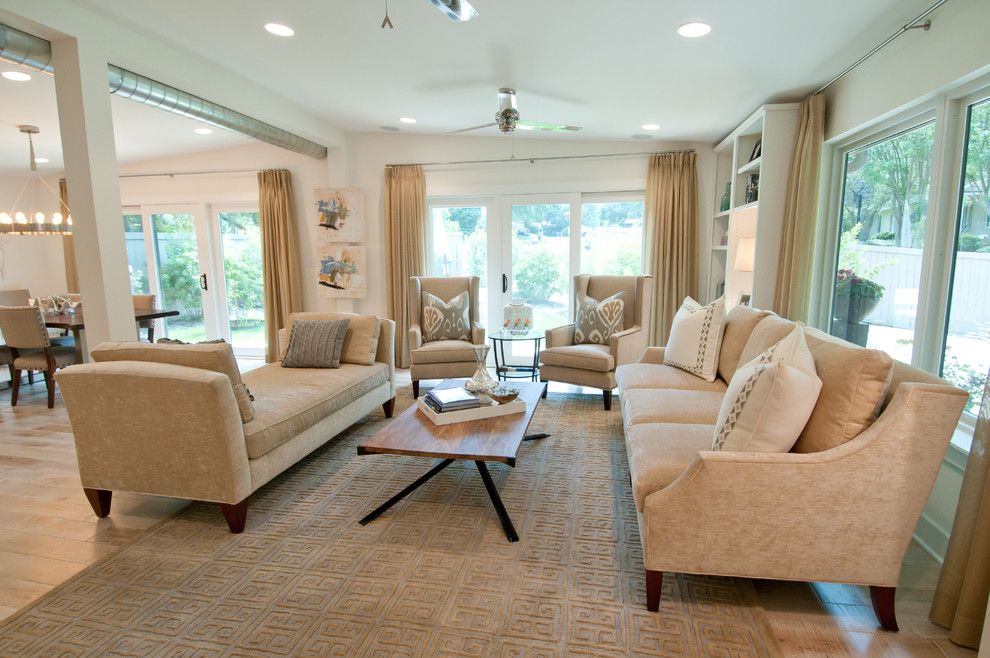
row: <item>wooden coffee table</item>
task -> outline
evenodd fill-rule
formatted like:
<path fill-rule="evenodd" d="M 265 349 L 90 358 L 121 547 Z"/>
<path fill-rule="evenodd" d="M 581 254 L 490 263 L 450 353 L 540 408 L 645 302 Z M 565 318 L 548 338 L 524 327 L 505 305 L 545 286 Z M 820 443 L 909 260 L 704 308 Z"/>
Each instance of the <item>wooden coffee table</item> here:
<path fill-rule="evenodd" d="M 545 438 L 547 433 L 527 434 L 527 430 L 545 387 L 546 383 L 514 383 L 527 407 L 524 413 L 440 426 L 432 423 L 414 404 L 357 448 L 358 455 L 381 454 L 428 457 L 442 459 L 432 469 L 360 520 L 361 526 L 371 522 L 456 460 L 470 460 L 474 461 L 507 537 L 510 542 L 518 541 L 518 536 L 498 493 L 485 462 L 490 461 L 502 462 L 514 468 L 517 451 L 522 441 Z M 461 386 L 463 380 L 444 380 L 438 388 Z"/>

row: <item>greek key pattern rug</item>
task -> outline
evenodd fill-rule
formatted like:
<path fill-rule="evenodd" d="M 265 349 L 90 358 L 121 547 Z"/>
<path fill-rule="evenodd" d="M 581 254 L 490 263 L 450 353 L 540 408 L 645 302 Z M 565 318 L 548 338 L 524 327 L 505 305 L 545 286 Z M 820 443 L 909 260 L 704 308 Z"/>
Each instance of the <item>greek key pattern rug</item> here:
<path fill-rule="evenodd" d="M 553 395 L 539 406 L 530 430 L 552 432 L 551 438 L 522 444 L 516 468 L 491 463 L 493 477 L 520 536 L 519 543 L 507 542 L 474 464 L 456 462 L 380 518 L 362 528 L 356 520 L 429 469 L 431 460 L 390 456 L 356 456 L 356 445 L 387 421 L 379 410 L 252 496 L 245 533 L 231 536 L 216 505 L 194 504 L 0 624 L 0 655 L 5 656 L 557 656 L 775 656 L 779 653 L 749 580 L 666 574 L 659 614 L 645 609 L 644 568 L 618 410 L 604 412 L 599 396 Z M 407 388 L 396 399 L 400 410 L 412 402 Z"/>

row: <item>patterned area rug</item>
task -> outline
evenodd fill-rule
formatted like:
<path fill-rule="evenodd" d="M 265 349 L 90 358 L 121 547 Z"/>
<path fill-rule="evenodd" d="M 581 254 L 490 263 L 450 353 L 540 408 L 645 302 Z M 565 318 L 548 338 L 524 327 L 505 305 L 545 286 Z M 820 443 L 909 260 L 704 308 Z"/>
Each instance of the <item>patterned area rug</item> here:
<path fill-rule="evenodd" d="M 645 610 L 644 570 L 618 410 L 604 412 L 599 396 L 552 395 L 539 408 L 530 430 L 552 432 L 550 439 L 523 443 L 515 470 L 496 463 L 489 467 L 521 538 L 516 544 L 507 542 L 473 463 L 455 463 L 376 521 L 362 528 L 356 520 L 429 469 L 430 460 L 387 456 L 357 457 L 355 446 L 387 421 L 379 412 L 352 428 L 252 496 L 245 533 L 230 535 L 216 506 L 195 503 L 101 563 L 93 566 L 0 625 L 0 655 L 259 656 L 432 656 L 775 656 L 779 653 L 749 580 L 666 574 L 660 614 Z M 398 407 L 411 403 L 408 389 L 399 392 Z"/>

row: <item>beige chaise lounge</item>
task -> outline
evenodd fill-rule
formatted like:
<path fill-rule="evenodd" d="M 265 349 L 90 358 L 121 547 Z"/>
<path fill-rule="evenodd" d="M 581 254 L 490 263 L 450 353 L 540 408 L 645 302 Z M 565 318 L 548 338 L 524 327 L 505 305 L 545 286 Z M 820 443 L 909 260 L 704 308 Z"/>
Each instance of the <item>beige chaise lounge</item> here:
<path fill-rule="evenodd" d="M 628 458 L 645 562 L 648 610 L 658 611 L 663 571 L 785 580 L 837 582 L 869 586 L 877 615 L 884 629 L 897 630 L 893 601 L 902 561 L 967 398 L 965 393 L 932 375 L 882 355 L 839 340 L 813 329 L 804 329 L 824 387 L 811 419 L 851 427 L 852 419 L 838 417 L 843 404 L 876 396 L 883 409 L 870 425 L 876 410 L 865 409 L 867 427 L 846 441 L 834 436 L 834 447 L 818 451 L 802 437 L 790 453 L 710 452 L 713 431 L 726 383 L 736 367 L 786 335 L 795 324 L 768 313 L 737 306 L 728 317 L 719 368 L 721 378 L 712 383 L 663 364 L 663 348 L 648 348 L 638 363 L 620 367 L 617 372 Z M 872 381 L 848 364 L 871 361 L 882 367 L 885 358 L 890 380 Z"/>
<path fill-rule="evenodd" d="M 239 376 L 229 345 L 152 345 L 144 343 L 106 343 L 93 350 L 94 363 L 68 367 L 57 375 L 73 430 L 82 485 L 98 517 L 108 516 L 112 491 L 118 490 L 219 503 L 232 533 L 244 530 L 249 495 L 381 404 L 387 416 L 391 416 L 395 398 L 394 321 L 374 317 L 377 324 L 366 365 L 342 363 L 340 369 L 282 368 L 279 363 L 270 363 Z M 242 380 L 253 397 L 253 419 L 242 421 L 244 401 L 236 399 L 237 380 Z M 175 363 L 199 363 L 195 368 Z"/>

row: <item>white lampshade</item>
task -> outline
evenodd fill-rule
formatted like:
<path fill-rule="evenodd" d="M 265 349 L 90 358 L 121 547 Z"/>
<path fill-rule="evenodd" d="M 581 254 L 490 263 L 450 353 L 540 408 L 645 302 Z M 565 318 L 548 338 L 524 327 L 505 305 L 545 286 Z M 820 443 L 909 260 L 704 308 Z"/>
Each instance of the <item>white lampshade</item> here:
<path fill-rule="evenodd" d="M 755 238 L 749 237 L 740 238 L 738 243 L 734 265 L 734 270 L 742 272 L 751 272 L 754 270 L 755 254 Z"/>

